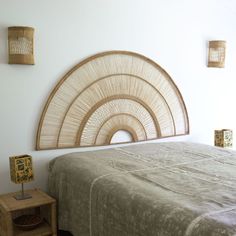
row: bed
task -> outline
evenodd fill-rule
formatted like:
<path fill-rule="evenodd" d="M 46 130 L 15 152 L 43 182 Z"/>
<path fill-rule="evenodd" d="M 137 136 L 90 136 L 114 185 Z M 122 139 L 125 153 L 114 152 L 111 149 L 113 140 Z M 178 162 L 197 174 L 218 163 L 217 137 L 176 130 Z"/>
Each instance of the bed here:
<path fill-rule="evenodd" d="M 69 231 L 75 236 L 211 236 L 236 235 L 236 151 L 200 144 L 184 142 L 165 142 L 163 143 L 137 144 L 124 147 L 114 148 L 96 151 L 70 153 L 53 159 L 50 163 L 49 186 L 50 194 L 58 200 L 58 223 L 60 229 Z"/>
<path fill-rule="evenodd" d="M 42 112 L 36 136 L 36 149 L 41 150 L 65 148 L 72 148 L 107 145 L 113 144 L 113 137 L 120 131 L 126 131 L 131 137 L 128 141 L 135 142 L 140 144 L 119 148 L 113 148 L 95 151 L 72 153 L 56 158 L 50 163 L 49 184 L 49 193 L 57 199 L 58 207 L 58 221 L 60 229 L 69 231 L 75 236 L 209 236 L 236 235 L 236 154 L 232 151 L 199 144 L 176 142 L 142 144 L 143 141 L 173 137 L 189 134 L 189 121 L 186 106 L 180 91 L 168 73 L 154 61 L 142 55 L 133 52 L 123 51 L 110 51 L 97 54 L 87 58 L 72 68 L 57 84 L 49 96 Z"/>

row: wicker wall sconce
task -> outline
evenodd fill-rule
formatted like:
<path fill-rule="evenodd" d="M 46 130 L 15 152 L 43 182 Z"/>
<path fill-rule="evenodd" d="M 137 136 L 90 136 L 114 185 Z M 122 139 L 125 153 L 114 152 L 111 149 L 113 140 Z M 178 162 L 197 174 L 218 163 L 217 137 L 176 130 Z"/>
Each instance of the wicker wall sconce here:
<path fill-rule="evenodd" d="M 223 68 L 225 64 L 225 55 L 226 41 L 209 41 L 209 45 L 208 62 L 208 67 L 214 67 Z"/>
<path fill-rule="evenodd" d="M 30 27 L 26 27 L 16 26 L 14 27 L 8 27 L 8 44 L 9 60 L 9 64 L 24 64 L 33 65 L 34 63 L 34 29 Z"/>
<path fill-rule="evenodd" d="M 220 130 L 215 130 L 215 146 L 224 147 L 232 147 L 233 145 L 233 131 L 229 129 L 224 129 Z"/>

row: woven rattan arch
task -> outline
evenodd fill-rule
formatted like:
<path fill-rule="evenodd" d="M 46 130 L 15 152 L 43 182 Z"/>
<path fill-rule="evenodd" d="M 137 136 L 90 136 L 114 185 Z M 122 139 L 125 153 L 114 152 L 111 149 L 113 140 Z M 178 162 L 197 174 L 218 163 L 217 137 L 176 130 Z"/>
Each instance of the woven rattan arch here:
<path fill-rule="evenodd" d="M 36 150 L 78 147 L 85 146 L 107 145 L 116 131 L 122 129 L 132 134 L 133 141 L 141 141 L 188 134 L 189 132 L 189 126 L 188 117 L 185 105 L 180 92 L 169 75 L 158 64 L 142 55 L 133 52 L 121 51 L 111 51 L 100 53 L 86 59 L 77 65 L 64 76 L 56 86 L 50 95 L 42 113 L 37 133 Z"/>

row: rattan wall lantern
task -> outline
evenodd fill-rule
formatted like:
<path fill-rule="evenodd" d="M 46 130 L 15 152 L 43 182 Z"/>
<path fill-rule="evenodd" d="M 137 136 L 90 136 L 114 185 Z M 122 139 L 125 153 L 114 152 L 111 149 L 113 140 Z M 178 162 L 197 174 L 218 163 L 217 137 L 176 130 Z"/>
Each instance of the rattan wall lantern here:
<path fill-rule="evenodd" d="M 225 57 L 226 45 L 226 41 L 209 41 L 209 45 L 208 60 L 208 67 L 214 67 L 223 68 L 225 64 Z"/>
<path fill-rule="evenodd" d="M 34 65 L 34 29 L 31 27 L 13 26 L 15 27 L 8 27 L 8 44 L 9 60 L 9 64 L 23 64 Z"/>

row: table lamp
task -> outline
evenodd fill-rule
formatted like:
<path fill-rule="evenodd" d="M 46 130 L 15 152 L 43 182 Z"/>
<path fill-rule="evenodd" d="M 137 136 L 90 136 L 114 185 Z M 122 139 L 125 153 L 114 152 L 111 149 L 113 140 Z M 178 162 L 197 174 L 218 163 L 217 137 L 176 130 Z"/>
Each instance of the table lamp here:
<path fill-rule="evenodd" d="M 233 145 L 233 131 L 230 129 L 223 129 L 221 130 L 215 130 L 215 146 L 224 147 L 230 147 L 230 149 Z"/>
<path fill-rule="evenodd" d="M 34 179 L 32 163 L 32 157 L 29 155 L 24 154 L 26 155 L 14 156 L 10 157 L 9 156 L 11 181 L 18 184 L 21 184 L 21 192 L 20 194 L 15 196 L 15 199 L 20 200 L 22 200 L 27 199 L 33 197 L 24 192 L 24 183 L 26 183 L 31 181 Z"/>

